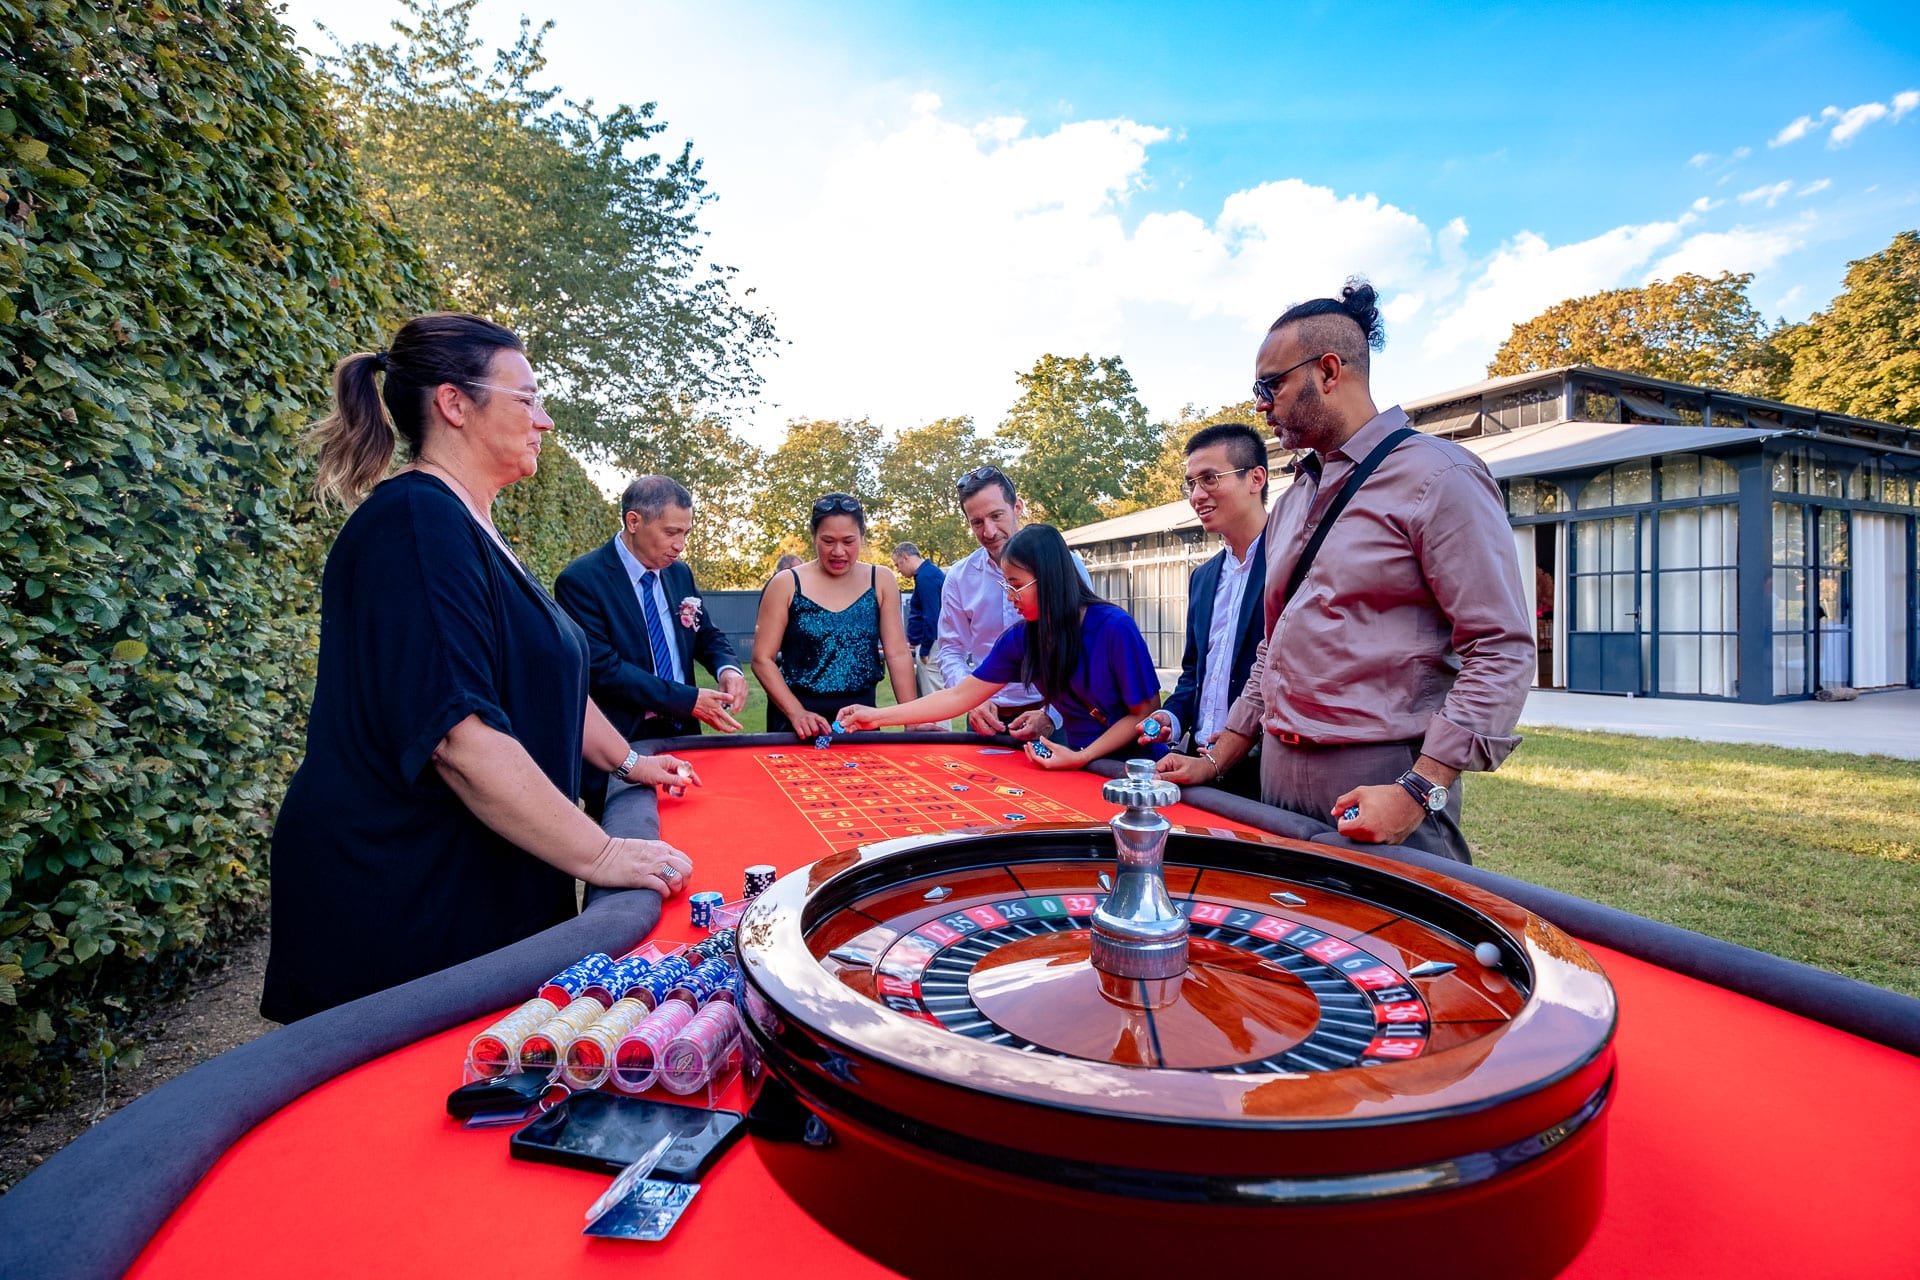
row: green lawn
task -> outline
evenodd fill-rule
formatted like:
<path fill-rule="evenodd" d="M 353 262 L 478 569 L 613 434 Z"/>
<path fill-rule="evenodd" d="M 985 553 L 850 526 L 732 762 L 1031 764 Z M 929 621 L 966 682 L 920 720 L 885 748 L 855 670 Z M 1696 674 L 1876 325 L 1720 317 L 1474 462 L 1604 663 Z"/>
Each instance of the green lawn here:
<path fill-rule="evenodd" d="M 1920 764 L 1878 757 L 1528 727 L 1522 745 L 1497 773 L 1468 778 L 1464 822 L 1479 865 L 1504 874 L 1913 995 L 1920 995 Z M 764 731 L 766 696 L 749 672 L 750 700 L 742 721 L 748 731 Z M 889 683 L 881 683 L 882 706 L 893 702 Z"/>
<path fill-rule="evenodd" d="M 748 685 L 748 701 L 744 712 L 735 712 L 735 719 L 741 723 L 744 732 L 760 733 L 766 731 L 768 700 L 766 693 L 750 668 L 742 661 Z M 896 704 L 890 680 L 883 678 L 878 691 L 877 706 L 891 706 Z M 717 687 L 717 683 L 706 670 L 697 670 L 699 687 Z"/>
<path fill-rule="evenodd" d="M 1920 996 L 1920 764 L 1881 757 L 1535 728 L 1498 773 L 1468 779 L 1464 823 L 1479 866 L 1906 993 Z"/>

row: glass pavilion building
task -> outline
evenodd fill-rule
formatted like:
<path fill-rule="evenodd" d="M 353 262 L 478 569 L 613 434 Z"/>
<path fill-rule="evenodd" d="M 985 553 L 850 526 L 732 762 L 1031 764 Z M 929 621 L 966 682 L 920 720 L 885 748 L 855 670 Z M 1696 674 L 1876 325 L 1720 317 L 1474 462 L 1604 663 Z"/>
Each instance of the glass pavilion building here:
<path fill-rule="evenodd" d="M 1766 702 L 1810 697 L 1825 688 L 1885 689 L 1920 686 L 1920 430 L 1588 366 L 1571 366 L 1490 381 L 1404 405 L 1419 429 L 1456 440 L 1483 458 L 1504 491 L 1517 557 L 1539 624 L 1539 686 L 1585 692 Z M 1130 609 L 1162 667 L 1178 667 L 1183 649 L 1187 576 L 1218 548 L 1182 501 L 1069 531 L 1102 595 Z"/>

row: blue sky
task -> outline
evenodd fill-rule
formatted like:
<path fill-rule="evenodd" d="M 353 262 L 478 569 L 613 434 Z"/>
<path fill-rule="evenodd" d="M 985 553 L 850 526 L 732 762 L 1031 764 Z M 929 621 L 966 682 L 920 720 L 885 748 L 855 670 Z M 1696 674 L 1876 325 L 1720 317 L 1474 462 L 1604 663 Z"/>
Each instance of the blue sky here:
<path fill-rule="evenodd" d="M 1848 8 L 1627 6 L 1446 9 L 1437 6 L 908 3 L 853 0 L 797 6 L 714 0 L 696 5 L 553 0 L 549 75 L 572 94 L 607 102 L 655 100 L 675 139 L 691 137 L 719 200 L 703 216 L 713 257 L 735 265 L 787 338 L 748 430 L 769 444 L 789 416 L 870 416 L 894 429 L 961 412 L 995 425 L 1018 392 L 1012 377 L 1044 351 L 1122 355 L 1157 415 L 1241 399 L 1260 332 L 1283 307 L 1364 271 L 1389 299 L 1389 346 L 1374 366 L 1383 403 L 1476 381 L 1507 328 L 1560 298 L 1692 270 L 1753 270 L 1753 299 L 1765 313 L 1800 320 L 1838 291 L 1846 265 L 1920 222 L 1920 5 Z M 349 38 L 378 38 L 397 7 L 372 0 L 294 0 L 285 16 L 311 48 L 318 16 Z M 523 6 L 484 0 L 481 33 L 505 37 Z"/>

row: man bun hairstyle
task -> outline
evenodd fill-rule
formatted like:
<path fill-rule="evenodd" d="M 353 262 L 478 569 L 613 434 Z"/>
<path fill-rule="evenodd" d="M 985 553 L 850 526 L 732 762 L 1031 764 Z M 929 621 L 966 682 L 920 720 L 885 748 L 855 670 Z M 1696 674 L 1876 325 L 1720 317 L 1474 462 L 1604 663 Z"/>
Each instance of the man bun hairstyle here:
<path fill-rule="evenodd" d="M 408 461 L 418 457 L 423 445 L 428 406 L 437 387 L 452 382 L 484 404 L 491 393 L 475 388 L 488 380 L 492 361 L 501 350 L 525 350 L 512 330 L 471 314 L 439 312 L 414 317 L 400 327 L 385 350 L 350 354 L 334 370 L 334 412 L 310 428 L 309 439 L 318 449 L 317 489 L 322 504 L 355 505 L 382 478 L 391 465 L 400 439 L 406 441 Z"/>
<path fill-rule="evenodd" d="M 1307 343 L 1339 356 L 1343 362 L 1364 375 L 1369 371 L 1369 350 L 1384 349 L 1386 337 L 1376 289 L 1363 277 L 1354 275 L 1348 279 L 1338 298 L 1319 298 L 1297 304 L 1286 311 L 1270 326 L 1269 333 L 1298 324 Z"/>

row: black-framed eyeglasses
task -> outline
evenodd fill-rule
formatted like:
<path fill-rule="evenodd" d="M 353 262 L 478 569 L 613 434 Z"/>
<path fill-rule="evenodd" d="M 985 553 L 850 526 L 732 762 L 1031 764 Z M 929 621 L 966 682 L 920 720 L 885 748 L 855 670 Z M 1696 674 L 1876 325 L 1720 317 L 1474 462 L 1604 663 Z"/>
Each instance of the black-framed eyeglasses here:
<path fill-rule="evenodd" d="M 862 506 L 857 499 L 847 495 L 827 495 L 815 501 L 812 509 L 818 513 L 844 512 L 857 514 L 862 512 Z"/>
<path fill-rule="evenodd" d="M 1183 495 L 1190 496 L 1197 489 L 1209 493 L 1214 492 L 1219 483 L 1226 478 L 1250 471 L 1252 467 L 1244 467 L 1222 472 L 1207 471 L 1196 476 L 1183 478 L 1181 488 Z"/>
<path fill-rule="evenodd" d="M 1339 362 L 1340 358 L 1337 354 L 1328 352 L 1313 356 L 1299 362 L 1280 372 L 1256 379 L 1253 385 L 1253 398 L 1256 403 L 1263 402 L 1272 403 L 1280 383 L 1293 371 L 1331 356 Z"/>
<path fill-rule="evenodd" d="M 987 464 L 972 469 L 958 477 L 955 482 L 956 490 L 963 490 L 972 484 L 985 482 L 1004 475 L 997 466 Z"/>

